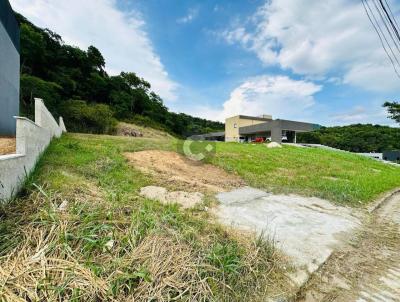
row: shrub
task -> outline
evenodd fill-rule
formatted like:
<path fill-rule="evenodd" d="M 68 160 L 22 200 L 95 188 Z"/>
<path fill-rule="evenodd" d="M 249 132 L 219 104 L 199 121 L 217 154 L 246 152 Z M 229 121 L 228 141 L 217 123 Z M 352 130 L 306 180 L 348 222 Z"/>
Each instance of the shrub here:
<path fill-rule="evenodd" d="M 155 129 L 166 132 L 172 135 L 176 134 L 164 125 L 155 121 L 149 117 L 141 115 L 134 115 L 132 118 L 124 119 L 125 122 L 134 124 L 145 127 L 149 127 Z"/>
<path fill-rule="evenodd" d="M 112 111 L 108 105 L 102 104 L 88 104 L 82 100 L 71 100 L 64 103 L 61 111 L 68 130 L 74 132 L 81 132 L 101 134 L 114 132 L 117 122 Z"/>
<path fill-rule="evenodd" d="M 47 107 L 53 114 L 58 113 L 56 109 L 61 98 L 59 93 L 62 91 L 62 87 L 57 84 L 52 82 L 48 82 L 34 76 L 23 74 L 21 77 L 21 113 L 29 117 L 29 118 L 33 118 L 34 112 L 34 98 L 41 98 L 45 103 Z"/>

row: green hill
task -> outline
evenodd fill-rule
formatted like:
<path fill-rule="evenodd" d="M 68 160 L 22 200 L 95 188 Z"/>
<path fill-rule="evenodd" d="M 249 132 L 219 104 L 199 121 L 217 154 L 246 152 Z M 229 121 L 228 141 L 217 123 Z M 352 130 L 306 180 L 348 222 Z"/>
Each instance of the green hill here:
<path fill-rule="evenodd" d="M 311 132 L 298 134 L 298 142 L 321 144 L 336 148 L 353 152 L 381 152 L 385 150 L 391 150 L 400 149 L 400 128 L 394 128 L 386 126 L 367 124 L 356 124 L 352 125 L 337 127 L 322 127 L 321 129 Z"/>
<path fill-rule="evenodd" d="M 133 72 L 122 72 L 116 76 L 109 76 L 105 70 L 106 62 L 99 50 L 91 45 L 86 51 L 66 44 L 62 41 L 61 36 L 48 29 L 38 28 L 21 15 L 17 14 L 21 29 L 21 113 L 29 117 L 33 116 L 33 99 L 36 97 L 44 99 L 46 105 L 55 116 L 62 115 L 69 130 L 79 132 L 102 133 L 110 133 L 115 130 L 116 120 L 129 120 L 142 121 L 146 125 L 150 123 L 163 125 L 166 130 L 180 136 L 185 136 L 201 133 L 220 130 L 225 126 L 221 123 L 193 117 L 182 113 L 178 114 L 169 111 L 159 96 L 151 90 L 151 84 L 144 79 L 139 77 Z"/>

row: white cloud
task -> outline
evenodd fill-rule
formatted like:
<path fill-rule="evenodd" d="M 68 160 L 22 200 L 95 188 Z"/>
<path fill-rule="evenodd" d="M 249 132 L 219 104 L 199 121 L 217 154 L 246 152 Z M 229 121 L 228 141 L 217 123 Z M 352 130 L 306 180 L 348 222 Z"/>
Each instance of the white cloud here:
<path fill-rule="evenodd" d="M 41 27 L 46 27 L 60 34 L 66 42 L 85 49 L 91 45 L 96 46 L 102 53 L 106 60 L 107 71 L 112 74 L 117 74 L 121 71 L 133 71 L 151 83 L 153 90 L 159 94 L 168 101 L 176 100 L 176 90 L 179 85 L 170 79 L 144 28 L 145 24 L 141 17 L 133 12 L 125 13 L 117 9 L 115 0 L 59 0 L 55 1 L 43 0 L 11 0 L 11 4 L 15 10 L 21 13 L 35 24 Z"/>
<path fill-rule="evenodd" d="M 371 25 L 364 11 L 361 1 L 350 0 L 309 0 L 305 2 L 296 0 L 270 0 L 264 5 L 258 8 L 257 12 L 251 19 L 251 25 L 255 25 L 255 29 L 248 30 L 245 23 L 222 33 L 225 38 L 229 43 L 238 42 L 251 51 L 255 52 L 262 62 L 268 65 L 278 65 L 282 68 L 291 70 L 296 73 L 310 77 L 319 78 L 341 77 L 345 83 L 376 91 L 399 91 L 399 82 L 374 30 Z"/>
<path fill-rule="evenodd" d="M 190 8 L 186 16 L 185 16 L 181 18 L 177 19 L 177 23 L 181 23 L 184 24 L 192 22 L 198 15 L 199 11 L 199 9 L 198 8 Z"/>
<path fill-rule="evenodd" d="M 387 117 L 387 113 L 383 107 L 377 110 L 374 108 L 366 108 L 363 106 L 356 106 L 346 112 L 344 112 L 337 114 L 331 115 L 331 120 L 336 124 L 347 124 L 362 123 L 383 124 L 394 125 L 394 123 L 386 118 Z"/>
<path fill-rule="evenodd" d="M 341 123 L 353 123 L 359 121 L 359 122 L 364 121 L 368 116 L 367 112 L 365 108 L 361 106 L 356 106 L 350 111 L 349 112 L 332 115 L 333 121 Z"/>
<path fill-rule="evenodd" d="M 232 91 L 229 99 L 225 101 L 221 109 L 202 106 L 195 108 L 194 115 L 206 118 L 214 117 L 212 119 L 223 121 L 228 117 L 240 114 L 247 115 L 258 116 L 264 114 L 272 114 L 274 118 L 297 119 L 304 120 L 305 115 L 309 116 L 310 108 L 315 104 L 314 94 L 321 90 L 322 87 L 311 82 L 302 80 L 295 80 L 285 76 L 269 76 L 265 75 L 250 78 L 244 82 Z"/>
<path fill-rule="evenodd" d="M 399 90 L 400 84 L 400 79 L 394 75 L 394 71 L 391 67 L 386 64 L 368 63 L 361 63 L 354 66 L 348 70 L 344 77 L 343 82 L 347 84 L 351 84 L 355 86 L 361 87 L 367 90 L 374 91 L 391 91 L 395 89 Z"/>

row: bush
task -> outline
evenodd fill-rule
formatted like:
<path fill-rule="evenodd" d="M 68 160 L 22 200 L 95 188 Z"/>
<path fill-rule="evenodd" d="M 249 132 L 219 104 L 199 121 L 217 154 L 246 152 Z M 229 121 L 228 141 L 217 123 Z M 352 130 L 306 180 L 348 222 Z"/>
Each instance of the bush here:
<path fill-rule="evenodd" d="M 74 132 L 80 132 L 102 134 L 110 134 L 114 132 L 116 127 L 117 122 L 114 117 L 114 113 L 107 104 L 88 104 L 82 100 L 71 100 L 64 103 L 61 111 L 68 130 Z"/>
<path fill-rule="evenodd" d="M 123 121 L 145 127 L 147 127 L 166 132 L 174 136 L 176 134 L 164 125 L 155 121 L 149 117 L 141 115 L 135 115 L 131 118 L 127 119 L 123 119 Z"/>
<path fill-rule="evenodd" d="M 57 110 L 56 110 L 61 98 L 59 93 L 62 91 L 62 87 L 57 84 L 52 82 L 48 82 L 34 76 L 23 74 L 20 81 L 21 87 L 21 114 L 33 119 L 34 113 L 34 98 L 40 98 L 44 101 L 46 106 L 53 114 L 57 114 Z"/>

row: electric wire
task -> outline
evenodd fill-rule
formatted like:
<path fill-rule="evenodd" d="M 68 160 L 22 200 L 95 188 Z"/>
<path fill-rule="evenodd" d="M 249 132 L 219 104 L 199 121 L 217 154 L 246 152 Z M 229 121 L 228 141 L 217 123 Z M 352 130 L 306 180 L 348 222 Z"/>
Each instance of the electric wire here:
<path fill-rule="evenodd" d="M 385 36 L 374 14 L 367 0 L 361 0 L 362 3 L 369 20 L 378 36 L 382 46 L 386 54 L 390 61 L 397 76 L 400 78 L 400 75 L 396 67 L 396 65 L 395 60 L 399 66 L 400 66 L 399 62 Z M 389 48 L 394 57 L 394 60 L 390 55 L 388 50 L 387 49 L 388 46 L 388 48 Z M 385 46 L 384 39 L 387 45 L 387 46 Z M 376 24 L 374 22 L 375 20 Z"/>

